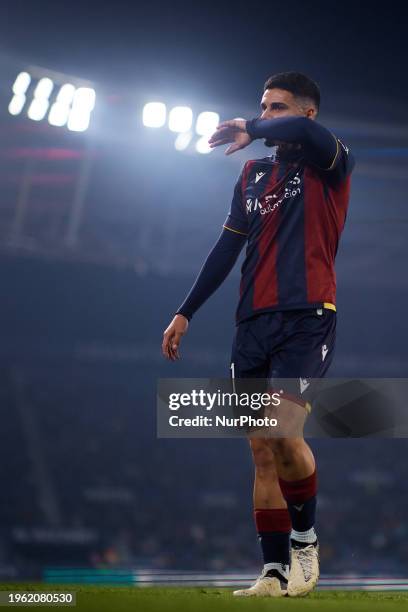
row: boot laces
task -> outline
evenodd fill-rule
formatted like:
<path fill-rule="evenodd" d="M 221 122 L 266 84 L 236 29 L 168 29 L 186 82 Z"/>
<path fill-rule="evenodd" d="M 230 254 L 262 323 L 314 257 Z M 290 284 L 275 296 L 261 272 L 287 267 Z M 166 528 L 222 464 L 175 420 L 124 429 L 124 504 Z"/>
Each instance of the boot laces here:
<path fill-rule="evenodd" d="M 306 581 L 309 580 L 312 574 L 312 567 L 314 555 L 314 551 L 315 549 L 314 545 L 310 545 L 303 548 L 297 549 L 296 553 Z"/>

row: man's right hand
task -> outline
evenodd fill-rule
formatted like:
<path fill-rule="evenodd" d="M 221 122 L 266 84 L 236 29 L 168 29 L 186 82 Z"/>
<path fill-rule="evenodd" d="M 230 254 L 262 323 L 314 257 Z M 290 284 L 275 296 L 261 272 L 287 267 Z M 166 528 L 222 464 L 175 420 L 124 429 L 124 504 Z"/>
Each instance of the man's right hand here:
<path fill-rule="evenodd" d="M 181 337 L 187 332 L 188 326 L 188 319 L 180 314 L 176 314 L 170 324 L 164 332 L 163 337 L 162 350 L 163 356 L 172 361 L 180 359 L 179 348 Z"/>
<path fill-rule="evenodd" d="M 231 143 L 225 152 L 227 156 L 249 145 L 252 141 L 252 139 L 246 131 L 246 120 L 241 118 L 236 119 L 222 122 L 217 126 L 216 130 L 212 135 L 208 141 L 210 148 L 213 148 L 225 144 Z"/>

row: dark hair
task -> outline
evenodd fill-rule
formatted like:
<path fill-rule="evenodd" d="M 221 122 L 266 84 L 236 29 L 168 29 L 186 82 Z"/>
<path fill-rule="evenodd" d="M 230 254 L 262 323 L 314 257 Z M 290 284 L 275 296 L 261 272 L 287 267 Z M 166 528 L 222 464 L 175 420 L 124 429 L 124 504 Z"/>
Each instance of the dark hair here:
<path fill-rule="evenodd" d="M 320 104 L 320 90 L 317 83 L 302 73 L 294 72 L 285 72 L 273 75 L 265 82 L 264 91 L 268 89 L 277 88 L 291 92 L 296 98 L 308 98 L 313 101 L 316 106 L 317 110 L 319 110 Z"/>

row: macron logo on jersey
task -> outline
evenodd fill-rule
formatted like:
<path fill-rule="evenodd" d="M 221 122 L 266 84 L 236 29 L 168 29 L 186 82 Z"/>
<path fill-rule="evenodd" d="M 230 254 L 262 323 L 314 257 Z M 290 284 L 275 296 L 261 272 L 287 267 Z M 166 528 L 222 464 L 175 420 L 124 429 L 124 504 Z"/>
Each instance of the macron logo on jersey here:
<path fill-rule="evenodd" d="M 256 175 L 255 179 L 255 183 L 256 183 L 264 176 L 265 176 L 266 173 L 264 172 L 257 172 Z"/>

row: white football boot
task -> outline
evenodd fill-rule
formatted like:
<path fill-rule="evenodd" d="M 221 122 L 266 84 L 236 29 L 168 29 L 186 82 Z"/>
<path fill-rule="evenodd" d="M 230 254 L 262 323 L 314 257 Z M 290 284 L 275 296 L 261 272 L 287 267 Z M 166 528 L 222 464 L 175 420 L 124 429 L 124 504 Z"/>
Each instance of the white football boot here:
<path fill-rule="evenodd" d="M 282 597 L 287 595 L 287 585 L 285 581 L 279 579 L 279 573 L 275 570 L 268 570 L 265 567 L 261 574 L 256 581 L 251 587 L 234 591 L 232 595 L 239 597 Z"/>
<path fill-rule="evenodd" d="M 318 581 L 319 575 L 319 545 L 311 544 L 301 548 L 291 547 L 291 564 L 287 591 L 289 596 L 293 597 L 306 595 L 314 589 Z"/>

